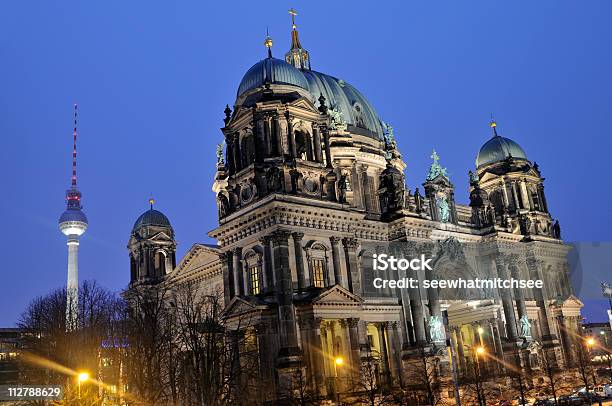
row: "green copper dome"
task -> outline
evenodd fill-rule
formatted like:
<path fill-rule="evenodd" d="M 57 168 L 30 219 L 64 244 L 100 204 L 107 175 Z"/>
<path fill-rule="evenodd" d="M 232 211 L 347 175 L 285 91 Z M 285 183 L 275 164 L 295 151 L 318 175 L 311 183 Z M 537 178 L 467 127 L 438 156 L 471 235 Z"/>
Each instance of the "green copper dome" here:
<path fill-rule="evenodd" d="M 502 161 L 508 158 L 523 159 L 527 160 L 527 156 L 521 146 L 511 139 L 496 135 L 488 141 L 481 147 L 476 160 L 476 166 L 478 167 L 496 162 Z"/>
<path fill-rule="evenodd" d="M 279 59 L 269 57 L 258 62 L 249 69 L 243 77 L 238 88 L 237 95 L 239 97 L 246 92 L 263 86 L 267 83 L 274 84 L 280 84 L 293 85 L 308 90 L 308 83 L 302 72 L 289 63 Z"/>

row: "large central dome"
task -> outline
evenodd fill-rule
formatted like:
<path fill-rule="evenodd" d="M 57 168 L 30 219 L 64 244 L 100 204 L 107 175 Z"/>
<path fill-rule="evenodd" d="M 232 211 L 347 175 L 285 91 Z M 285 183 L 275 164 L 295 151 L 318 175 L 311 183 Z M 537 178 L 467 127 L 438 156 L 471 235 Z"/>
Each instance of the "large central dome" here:
<path fill-rule="evenodd" d="M 279 85 L 292 86 L 306 91 L 312 103 L 318 107 L 320 95 L 325 97 L 327 106 L 340 115 L 346 124 L 348 132 L 382 140 L 383 134 L 382 122 L 379 118 L 374 108 L 360 91 L 343 80 L 311 69 L 309 53 L 301 45 L 296 28 L 294 23 L 292 34 L 292 45 L 284 60 L 273 58 L 271 50 L 272 44 L 271 38 L 267 37 L 264 43 L 268 49 L 268 58 L 260 61 L 253 65 L 244 75 L 238 88 L 237 95 L 239 99 L 250 92 L 254 93 L 261 90 L 267 85 Z"/>

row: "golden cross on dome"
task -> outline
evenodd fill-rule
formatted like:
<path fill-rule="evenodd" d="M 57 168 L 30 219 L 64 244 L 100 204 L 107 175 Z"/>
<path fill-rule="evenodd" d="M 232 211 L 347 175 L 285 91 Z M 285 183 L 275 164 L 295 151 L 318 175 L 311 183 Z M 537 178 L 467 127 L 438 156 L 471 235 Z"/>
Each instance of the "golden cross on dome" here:
<path fill-rule="evenodd" d="M 292 17 L 292 24 L 293 28 L 296 28 L 295 21 L 295 16 L 298 15 L 297 11 L 293 8 L 292 8 L 288 10 L 289 13 Z"/>

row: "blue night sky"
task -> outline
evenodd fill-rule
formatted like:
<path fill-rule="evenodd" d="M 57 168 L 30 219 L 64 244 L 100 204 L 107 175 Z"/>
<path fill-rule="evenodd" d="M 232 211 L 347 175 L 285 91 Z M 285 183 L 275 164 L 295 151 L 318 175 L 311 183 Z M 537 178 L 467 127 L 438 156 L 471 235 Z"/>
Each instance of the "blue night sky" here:
<path fill-rule="evenodd" d="M 407 166 L 407 182 L 412 189 L 423 182 L 434 146 L 455 183 L 459 202 L 467 202 L 467 170 L 472 169 L 479 148 L 490 136 L 488 121 L 494 112 L 500 133 L 519 142 L 545 175 L 547 196 L 553 216 L 559 218 L 567 241 L 610 241 L 612 190 L 609 183 L 611 136 L 612 55 L 610 51 L 612 3 L 608 0 L 574 1 L 550 0 L 501 2 L 484 0 L 480 1 L 317 2 L 313 1 L 205 1 L 3 2 L 0 17 L 0 117 L 3 232 L 0 240 L 4 249 L 0 279 L 0 326 L 12 326 L 30 299 L 66 283 L 67 242 L 57 227 L 57 219 L 65 207 L 64 194 L 69 184 L 71 151 L 72 103 L 79 103 L 79 182 L 90 227 L 81 242 L 79 278 L 94 279 L 115 291 L 125 287 L 130 276 L 126 245 L 133 222 L 146 208 L 150 193 L 157 199 L 156 207 L 170 217 L 179 243 L 179 257 L 195 242 L 211 242 L 206 233 L 216 226 L 217 213 L 211 186 L 214 172 L 215 146 L 220 141 L 224 104 L 233 104 L 237 87 L 245 70 L 265 56 L 263 41 L 267 25 L 274 40 L 273 53 L 279 58 L 288 49 L 290 37 L 290 6 L 299 10 L 297 21 L 303 46 L 311 52 L 312 68 L 343 79 L 359 88 L 375 106 L 381 118 L 393 125 Z M 590 305 L 586 313 L 590 321 L 606 319 L 601 306 Z"/>

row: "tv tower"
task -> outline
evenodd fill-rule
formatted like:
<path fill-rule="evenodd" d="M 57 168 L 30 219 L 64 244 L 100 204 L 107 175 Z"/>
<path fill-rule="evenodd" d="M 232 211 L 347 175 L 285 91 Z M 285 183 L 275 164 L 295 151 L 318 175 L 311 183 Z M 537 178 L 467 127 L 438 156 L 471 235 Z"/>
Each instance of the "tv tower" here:
<path fill-rule="evenodd" d="M 75 103 L 74 112 L 73 147 L 72 168 L 71 187 L 66 192 L 66 196 L 67 208 L 62 214 L 59 219 L 59 227 L 62 233 L 67 236 L 68 254 L 67 294 L 66 315 L 66 326 L 67 330 L 72 330 L 77 327 L 78 293 L 78 258 L 79 238 L 86 230 L 88 226 L 87 218 L 85 214 L 82 210 L 81 199 L 81 193 L 77 187 L 77 106 Z"/>

